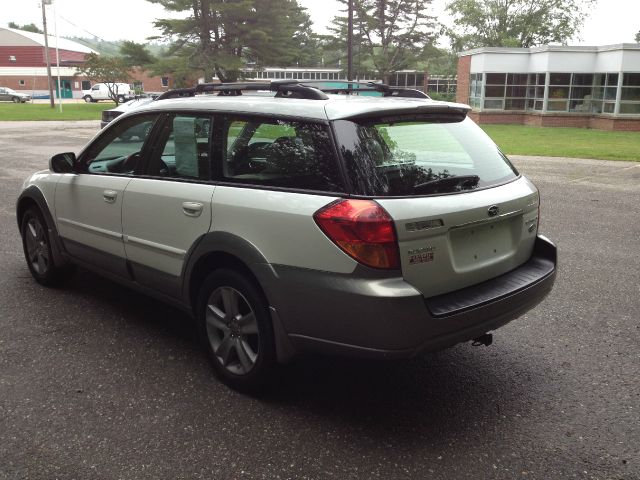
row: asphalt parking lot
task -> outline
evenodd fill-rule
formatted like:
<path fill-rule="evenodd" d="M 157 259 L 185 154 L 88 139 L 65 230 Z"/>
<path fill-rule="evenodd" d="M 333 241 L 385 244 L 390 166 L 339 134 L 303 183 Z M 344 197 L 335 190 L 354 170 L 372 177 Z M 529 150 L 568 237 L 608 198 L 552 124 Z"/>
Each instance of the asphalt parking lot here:
<path fill-rule="evenodd" d="M 513 157 L 514 164 L 539 186 L 542 197 L 541 231 L 558 244 L 560 267 L 555 289 L 543 304 L 495 333 L 492 347 L 472 347 L 469 343 L 402 363 L 357 362 L 343 359 L 307 358 L 283 370 L 277 389 L 259 400 L 232 392 L 217 381 L 196 341 L 194 325 L 186 315 L 86 272 L 79 272 L 66 289 L 46 289 L 33 282 L 23 259 L 14 206 L 24 176 L 46 166 L 51 154 L 77 150 L 99 130 L 98 122 L 0 122 L 0 454 L 0 479 L 376 479 L 640 479 L 640 163 Z"/>

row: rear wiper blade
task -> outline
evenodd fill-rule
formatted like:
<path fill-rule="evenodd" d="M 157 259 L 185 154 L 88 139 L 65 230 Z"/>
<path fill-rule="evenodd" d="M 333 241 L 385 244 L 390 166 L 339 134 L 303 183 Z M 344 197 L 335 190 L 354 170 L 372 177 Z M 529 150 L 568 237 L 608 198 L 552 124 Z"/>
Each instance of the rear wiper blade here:
<path fill-rule="evenodd" d="M 476 175 L 461 175 L 457 176 L 452 176 L 439 178 L 422 183 L 414 185 L 414 189 L 416 193 L 445 193 L 472 189 L 477 187 L 480 177 Z"/>

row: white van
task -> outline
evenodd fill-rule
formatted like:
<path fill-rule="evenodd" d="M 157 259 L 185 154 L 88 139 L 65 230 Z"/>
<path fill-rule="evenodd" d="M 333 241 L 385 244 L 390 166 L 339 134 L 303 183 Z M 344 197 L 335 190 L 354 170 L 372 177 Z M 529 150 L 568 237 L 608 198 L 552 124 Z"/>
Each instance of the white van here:
<path fill-rule="evenodd" d="M 115 100 L 111 97 L 107 83 L 99 83 L 94 85 L 88 90 L 83 90 L 83 99 L 88 103 L 96 102 L 102 100 Z M 108 84 L 114 86 L 113 90 L 118 101 L 118 103 L 122 103 L 135 97 L 135 95 L 129 84 L 125 83 L 115 83 L 113 84 Z"/>

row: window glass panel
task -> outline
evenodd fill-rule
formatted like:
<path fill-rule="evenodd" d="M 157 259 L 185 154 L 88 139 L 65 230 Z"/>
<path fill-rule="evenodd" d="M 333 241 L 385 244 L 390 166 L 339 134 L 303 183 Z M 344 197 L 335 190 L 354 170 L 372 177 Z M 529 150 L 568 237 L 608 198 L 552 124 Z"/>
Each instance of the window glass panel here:
<path fill-rule="evenodd" d="M 640 87 L 640 73 L 624 73 L 623 76 L 623 86 L 633 86 Z"/>
<path fill-rule="evenodd" d="M 506 96 L 509 97 L 525 97 L 526 95 L 526 87 L 524 86 L 508 86 L 506 92 Z"/>
<path fill-rule="evenodd" d="M 617 87 L 607 87 L 604 91 L 604 98 L 608 100 L 614 100 L 616 99 L 617 91 Z"/>
<path fill-rule="evenodd" d="M 591 87 L 573 87 L 571 91 L 571 98 L 578 99 L 582 99 L 588 96 L 590 100 L 591 96 L 592 98 L 593 91 Z"/>
<path fill-rule="evenodd" d="M 223 178 L 233 182 L 257 185 L 336 192 L 344 191 L 340 174 L 336 162 L 328 127 L 324 125 L 304 122 L 272 120 L 273 121 L 243 119 L 234 121 L 229 123 L 226 137 L 225 156 L 223 164 Z"/>
<path fill-rule="evenodd" d="M 505 110 L 524 110 L 525 108 L 525 104 L 526 100 L 524 99 L 506 99 L 505 102 Z"/>
<path fill-rule="evenodd" d="M 640 114 L 640 103 L 621 103 L 620 106 L 620 113 L 623 114 Z"/>
<path fill-rule="evenodd" d="M 81 159 L 88 173 L 132 174 L 135 170 L 142 157 L 142 148 L 150 132 L 157 117 L 153 115 L 142 115 L 133 117 L 119 122 L 106 130 L 88 149 Z"/>
<path fill-rule="evenodd" d="M 407 77 L 407 86 L 408 86 L 412 87 L 416 85 L 416 78 L 415 74 L 408 74 Z"/>
<path fill-rule="evenodd" d="M 486 84 L 489 85 L 504 85 L 505 83 L 505 76 L 507 76 L 503 73 L 487 73 L 486 76 Z"/>
<path fill-rule="evenodd" d="M 503 100 L 499 99 L 501 100 L 485 100 L 484 107 L 484 108 L 489 109 L 503 109 Z"/>
<path fill-rule="evenodd" d="M 507 83 L 513 85 L 527 85 L 527 74 L 509 74 L 507 78 Z"/>
<path fill-rule="evenodd" d="M 515 178 L 516 172 L 500 153 L 495 144 L 469 119 L 459 122 L 431 123 L 426 117 L 409 117 L 405 122 L 396 118 L 391 124 L 383 121 L 337 121 L 335 130 L 343 153 L 348 173 L 357 194 L 383 196 L 413 195 L 462 191 L 496 184 Z M 463 183 L 450 182 L 438 188 L 438 180 L 457 176 L 478 176 L 478 181 Z"/>
<path fill-rule="evenodd" d="M 574 85 L 578 85 L 589 86 L 593 84 L 594 75 L 592 74 L 574 74 L 572 84 Z"/>
<path fill-rule="evenodd" d="M 569 96 L 569 88 L 567 87 L 550 87 L 549 92 L 549 98 L 551 99 L 564 98 L 568 98 Z"/>
<path fill-rule="evenodd" d="M 611 74 L 607 74 L 607 84 L 610 86 L 617 86 L 618 82 L 618 74 L 616 73 L 609 73 Z"/>
<path fill-rule="evenodd" d="M 486 86 L 485 89 L 485 97 L 504 97 L 505 90 L 505 86 Z"/>
<path fill-rule="evenodd" d="M 637 88 L 622 88 L 621 97 L 622 100 L 625 100 L 640 101 L 640 87 L 635 87 Z"/>
<path fill-rule="evenodd" d="M 536 101 L 535 104 L 535 110 L 543 110 L 543 101 Z"/>
<path fill-rule="evenodd" d="M 566 111 L 567 109 L 567 101 L 565 100 L 566 101 L 549 100 L 548 102 L 547 109 L 550 111 Z"/>
<path fill-rule="evenodd" d="M 194 178 L 204 180 L 210 179 L 210 159 L 209 155 L 210 147 L 211 120 L 209 116 L 183 115 L 177 115 L 168 121 L 163 132 L 164 144 L 160 157 L 152 159 L 149 169 L 150 175 L 174 178 Z"/>
<path fill-rule="evenodd" d="M 603 113 L 614 113 L 615 105 L 615 103 L 611 102 L 605 102 L 603 106 Z"/>
<path fill-rule="evenodd" d="M 571 74 L 567 73 L 551 73 L 550 76 L 550 85 L 569 85 L 570 83 Z"/>
<path fill-rule="evenodd" d="M 594 77 L 594 85 L 599 86 L 604 86 L 606 81 L 606 74 L 595 74 Z"/>

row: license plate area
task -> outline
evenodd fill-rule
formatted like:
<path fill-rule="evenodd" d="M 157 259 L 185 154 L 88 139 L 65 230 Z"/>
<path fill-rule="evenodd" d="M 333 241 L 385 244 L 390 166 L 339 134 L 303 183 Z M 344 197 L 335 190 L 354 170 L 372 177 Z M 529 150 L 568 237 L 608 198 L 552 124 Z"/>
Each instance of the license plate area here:
<path fill-rule="evenodd" d="M 449 233 L 449 239 L 452 252 L 452 265 L 457 272 L 472 270 L 500 262 L 516 254 L 521 229 L 522 217 L 518 215 L 510 218 L 452 229 Z"/>

